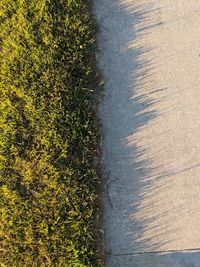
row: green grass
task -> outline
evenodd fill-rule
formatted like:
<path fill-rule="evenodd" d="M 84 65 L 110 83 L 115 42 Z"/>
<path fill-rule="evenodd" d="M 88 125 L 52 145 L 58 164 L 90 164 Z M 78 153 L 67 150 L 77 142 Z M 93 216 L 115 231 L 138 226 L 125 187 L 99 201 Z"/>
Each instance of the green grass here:
<path fill-rule="evenodd" d="M 86 0 L 1 0 L 0 5 L 0 131 L 0 177 L 1 219 L 0 225 L 1 241 L 1 265 L 9 267 L 16 266 L 22 267 L 59 266 L 73 267 L 80 266 L 100 266 L 96 250 L 96 226 L 97 192 L 98 177 L 93 162 L 98 140 L 98 130 L 92 101 L 96 92 L 95 80 L 96 74 L 92 65 L 91 51 L 94 45 L 94 32 Z"/>

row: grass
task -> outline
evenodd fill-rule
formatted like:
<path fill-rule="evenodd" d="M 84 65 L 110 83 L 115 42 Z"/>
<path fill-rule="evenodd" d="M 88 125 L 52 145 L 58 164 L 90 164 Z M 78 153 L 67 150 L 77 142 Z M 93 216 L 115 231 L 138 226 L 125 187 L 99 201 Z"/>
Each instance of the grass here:
<path fill-rule="evenodd" d="M 96 250 L 97 185 L 99 180 L 94 162 L 95 153 L 98 143 L 98 126 L 95 119 L 95 111 L 93 101 L 96 91 L 95 81 L 96 76 L 91 57 L 92 50 L 94 46 L 94 32 L 88 7 L 88 0 L 1 0 L 0 5 L 0 131 L 0 177 L 1 219 L 0 226 L 1 240 L 1 265 L 10 267 L 15 266 L 37 267 L 42 266 L 61 266 L 72 267 L 101 266 Z"/>

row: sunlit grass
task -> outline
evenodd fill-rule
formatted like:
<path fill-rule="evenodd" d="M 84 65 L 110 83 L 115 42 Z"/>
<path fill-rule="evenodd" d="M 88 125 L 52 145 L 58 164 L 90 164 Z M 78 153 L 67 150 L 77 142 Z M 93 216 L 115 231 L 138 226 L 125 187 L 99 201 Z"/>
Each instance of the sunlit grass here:
<path fill-rule="evenodd" d="M 38 266 L 99 266 L 98 259 L 95 253 L 95 220 L 97 195 L 96 186 L 98 179 L 93 163 L 94 152 L 97 145 L 98 131 L 91 99 L 95 93 L 94 83 L 95 73 L 92 67 L 91 52 L 94 41 L 93 29 L 90 16 L 86 5 L 88 1 L 78 0 L 1 0 L 0 5 L 0 108 L 1 132 L 0 136 L 1 208 L 1 264 L 8 266 Z"/>

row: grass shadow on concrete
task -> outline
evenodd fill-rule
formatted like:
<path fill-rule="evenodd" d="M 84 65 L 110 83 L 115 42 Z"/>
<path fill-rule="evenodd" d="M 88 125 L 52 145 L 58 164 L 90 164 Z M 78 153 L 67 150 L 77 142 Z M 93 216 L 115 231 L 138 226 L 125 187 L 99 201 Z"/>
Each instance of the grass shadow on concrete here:
<path fill-rule="evenodd" d="M 183 205 L 172 209 L 165 208 L 162 213 L 160 198 L 166 199 L 167 195 L 161 196 L 160 192 L 168 189 L 169 185 L 168 181 L 173 178 L 173 172 L 170 168 L 170 161 L 168 168 L 160 163 L 155 166 L 153 161 L 154 155 L 159 147 L 150 150 L 145 140 L 151 143 L 151 126 L 157 123 L 161 114 L 157 106 L 167 98 L 167 87 L 160 82 L 155 80 L 155 74 L 159 68 L 153 55 L 154 47 L 149 44 L 147 48 L 144 44 L 151 33 L 166 24 L 159 19 L 160 10 L 152 0 L 146 5 L 143 0 L 138 4 L 131 1 L 122 1 L 104 0 L 100 0 L 95 3 L 95 10 L 97 21 L 100 26 L 99 38 L 100 60 L 100 67 L 105 78 L 105 94 L 100 110 L 103 127 L 103 158 L 105 165 L 105 174 L 108 178 L 103 194 L 104 202 L 104 221 L 106 240 L 106 247 L 108 255 L 134 252 L 139 253 L 157 251 L 168 245 L 179 230 L 178 226 L 172 229 L 171 222 L 176 216 L 180 216 L 185 212 Z M 166 131 L 157 133 L 160 135 L 171 135 Z"/>

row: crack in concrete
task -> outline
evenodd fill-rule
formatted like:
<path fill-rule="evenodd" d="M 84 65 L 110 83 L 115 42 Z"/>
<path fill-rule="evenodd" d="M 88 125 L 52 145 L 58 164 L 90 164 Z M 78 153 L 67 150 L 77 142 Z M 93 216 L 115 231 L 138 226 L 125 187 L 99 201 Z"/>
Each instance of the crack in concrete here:
<path fill-rule="evenodd" d="M 142 252 L 138 252 L 122 253 L 116 253 L 118 254 L 111 253 L 107 253 L 108 255 L 115 256 L 124 256 L 139 255 L 156 254 L 161 254 L 174 253 L 195 252 L 200 252 L 200 248 L 196 248 L 192 249 L 187 249 L 173 250 L 161 251 L 163 250 L 159 251 L 152 251 Z"/>

